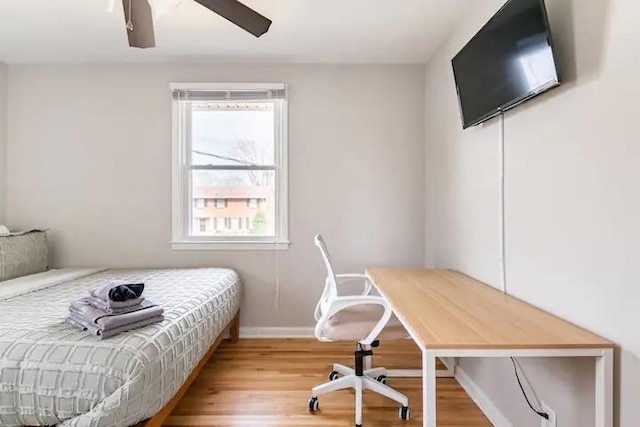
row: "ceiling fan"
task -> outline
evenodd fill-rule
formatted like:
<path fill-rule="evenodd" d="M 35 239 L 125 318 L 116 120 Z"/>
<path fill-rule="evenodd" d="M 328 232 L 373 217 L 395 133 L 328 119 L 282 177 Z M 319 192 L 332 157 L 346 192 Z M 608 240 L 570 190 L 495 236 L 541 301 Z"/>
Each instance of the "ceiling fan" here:
<path fill-rule="evenodd" d="M 122 0 L 129 46 L 139 48 L 146 48 L 155 47 L 155 39 L 153 22 L 154 12 L 151 5 L 158 6 L 154 3 L 163 3 L 163 0 Z M 272 21 L 237 0 L 193 0 L 201 5 L 231 22 L 257 37 L 259 37 L 268 31 Z M 172 0 L 176 5 L 181 1 Z"/>

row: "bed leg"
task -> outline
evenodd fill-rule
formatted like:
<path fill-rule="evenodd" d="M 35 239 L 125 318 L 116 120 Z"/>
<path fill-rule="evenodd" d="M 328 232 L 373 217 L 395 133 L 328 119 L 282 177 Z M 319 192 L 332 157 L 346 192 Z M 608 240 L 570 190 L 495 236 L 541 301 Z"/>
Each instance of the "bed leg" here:
<path fill-rule="evenodd" d="M 232 343 L 237 343 L 239 340 L 239 331 L 240 327 L 239 316 L 239 311 L 235 316 L 230 326 L 230 339 Z"/>

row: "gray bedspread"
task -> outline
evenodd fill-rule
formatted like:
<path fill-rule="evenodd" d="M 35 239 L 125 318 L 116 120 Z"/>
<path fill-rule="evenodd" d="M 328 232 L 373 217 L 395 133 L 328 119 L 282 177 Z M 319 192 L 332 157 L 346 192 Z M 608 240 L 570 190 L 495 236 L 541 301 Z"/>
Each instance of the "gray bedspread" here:
<path fill-rule="evenodd" d="M 227 269 L 174 269 L 170 270 L 109 270 L 16 296 L 0 299 L 0 426 L 40 425 L 126 427 L 153 416 L 172 398 L 216 338 L 237 312 L 240 302 L 240 283 L 236 273 Z M 114 281 L 128 283 L 145 282 L 145 296 L 165 308 L 165 320 L 161 323 L 148 326 L 101 341 L 63 322 L 70 302 L 84 296 L 88 290 Z"/>

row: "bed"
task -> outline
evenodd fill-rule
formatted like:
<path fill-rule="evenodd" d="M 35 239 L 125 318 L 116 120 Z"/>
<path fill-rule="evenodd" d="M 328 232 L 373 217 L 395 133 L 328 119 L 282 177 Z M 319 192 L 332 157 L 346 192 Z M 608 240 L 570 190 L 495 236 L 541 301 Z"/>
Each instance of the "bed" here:
<path fill-rule="evenodd" d="M 238 312 L 240 303 L 240 283 L 237 273 L 228 269 L 203 268 L 197 269 L 102 270 L 94 269 L 60 269 L 0 282 L 0 426 L 47 425 L 94 427 L 123 427 L 135 425 L 159 426 L 199 371 L 222 338 L 225 330 L 231 329 L 233 338 L 237 339 Z M 165 308 L 165 320 L 161 323 L 148 326 L 101 341 L 64 323 L 69 302 L 85 295 L 87 290 L 115 281 L 129 283 L 142 282 L 146 284 L 144 296 Z"/>

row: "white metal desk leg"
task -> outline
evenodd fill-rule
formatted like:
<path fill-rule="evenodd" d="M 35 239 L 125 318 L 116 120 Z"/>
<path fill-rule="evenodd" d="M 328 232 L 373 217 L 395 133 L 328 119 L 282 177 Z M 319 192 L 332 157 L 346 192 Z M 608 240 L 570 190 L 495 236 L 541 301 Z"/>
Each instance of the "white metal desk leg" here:
<path fill-rule="evenodd" d="M 613 349 L 602 349 L 602 356 L 596 357 L 595 370 L 596 377 L 595 386 L 595 414 L 596 418 L 595 427 L 613 427 Z"/>
<path fill-rule="evenodd" d="M 422 367 L 423 389 L 423 427 L 436 427 L 436 357 L 434 352 L 423 350 L 422 353 Z"/>

